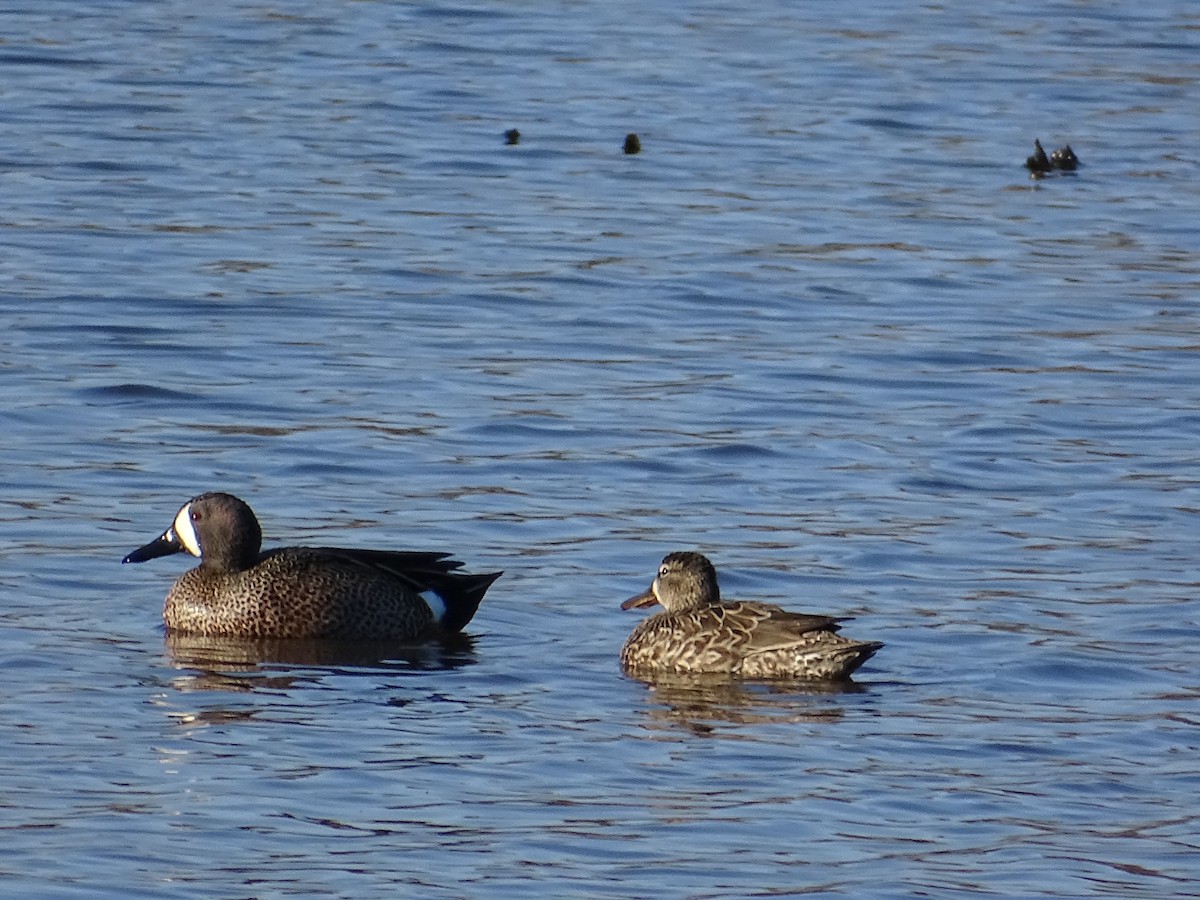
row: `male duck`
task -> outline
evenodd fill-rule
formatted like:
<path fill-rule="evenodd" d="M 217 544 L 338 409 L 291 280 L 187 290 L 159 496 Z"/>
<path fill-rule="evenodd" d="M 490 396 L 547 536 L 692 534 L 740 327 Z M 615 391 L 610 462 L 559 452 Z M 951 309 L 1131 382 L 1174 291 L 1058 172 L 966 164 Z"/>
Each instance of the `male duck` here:
<path fill-rule="evenodd" d="M 621 666 L 632 675 L 695 674 L 716 674 L 753 679 L 845 679 L 884 645 L 879 642 L 853 641 L 838 634 L 838 621 L 827 616 L 793 613 L 771 604 L 745 601 L 721 602 L 715 569 L 706 557 L 696 552 L 675 552 L 666 556 L 649 590 L 622 603 L 623 610 L 660 603 L 665 609 L 638 624 L 621 650 Z"/>
<path fill-rule="evenodd" d="M 419 641 L 458 632 L 471 620 L 489 587 L 502 573 L 472 575 L 455 572 L 462 564 L 445 553 L 311 547 L 287 547 L 261 551 L 261 528 L 249 505 L 228 493 L 210 492 L 195 497 L 184 504 L 162 536 L 125 556 L 122 563 L 136 563 L 183 551 L 201 559 L 200 565 L 182 575 L 168 592 L 162 616 L 168 629 L 182 633 L 253 638 L 335 638 Z"/>

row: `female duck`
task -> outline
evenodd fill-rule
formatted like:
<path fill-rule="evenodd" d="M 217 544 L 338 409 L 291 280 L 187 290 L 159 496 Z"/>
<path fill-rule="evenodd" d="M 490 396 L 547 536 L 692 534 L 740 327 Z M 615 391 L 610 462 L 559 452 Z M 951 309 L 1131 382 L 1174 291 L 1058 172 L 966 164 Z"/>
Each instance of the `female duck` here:
<path fill-rule="evenodd" d="M 250 638 L 330 638 L 420 641 L 460 631 L 472 619 L 486 591 L 501 573 L 472 575 L 455 572 L 462 564 L 441 553 L 310 547 L 285 547 L 261 552 L 261 527 L 249 506 L 229 493 L 203 493 L 184 504 L 167 530 L 155 540 L 125 556 L 123 563 L 135 563 L 183 551 L 201 559 L 200 565 L 181 576 L 167 594 L 163 615 L 167 629 L 188 634 Z"/>
<path fill-rule="evenodd" d="M 716 674 L 752 679 L 845 679 L 883 645 L 878 642 L 859 642 L 838 635 L 839 623 L 830 617 L 789 612 L 775 605 L 758 602 L 721 602 L 715 569 L 707 558 L 696 552 L 675 552 L 666 556 L 649 590 L 622 603 L 623 610 L 660 603 L 665 609 L 638 624 L 621 650 L 622 667 L 633 675 Z"/>

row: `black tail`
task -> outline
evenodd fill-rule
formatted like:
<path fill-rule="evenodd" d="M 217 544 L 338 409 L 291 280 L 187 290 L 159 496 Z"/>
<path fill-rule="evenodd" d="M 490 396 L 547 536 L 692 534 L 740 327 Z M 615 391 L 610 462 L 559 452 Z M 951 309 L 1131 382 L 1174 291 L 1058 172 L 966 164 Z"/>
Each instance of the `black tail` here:
<path fill-rule="evenodd" d="M 502 572 L 474 575 L 457 572 L 463 564 L 446 553 L 415 551 L 390 551 L 323 547 L 319 550 L 352 562 L 385 572 L 405 583 L 418 594 L 431 589 L 445 602 L 446 610 L 439 624 L 446 633 L 459 632 L 471 621 L 487 591 Z"/>
<path fill-rule="evenodd" d="M 504 573 L 496 572 L 476 575 L 448 573 L 437 578 L 430 578 L 430 585 L 442 598 L 446 605 L 446 611 L 442 619 L 441 626 L 448 633 L 460 632 L 470 622 L 489 588 Z"/>

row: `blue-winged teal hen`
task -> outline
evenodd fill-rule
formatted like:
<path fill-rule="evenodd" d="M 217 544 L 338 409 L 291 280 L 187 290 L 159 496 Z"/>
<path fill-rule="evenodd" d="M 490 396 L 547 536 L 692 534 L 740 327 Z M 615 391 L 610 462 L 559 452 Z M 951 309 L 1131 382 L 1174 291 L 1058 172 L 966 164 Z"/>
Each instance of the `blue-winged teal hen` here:
<path fill-rule="evenodd" d="M 883 645 L 878 642 L 853 641 L 838 634 L 839 624 L 833 617 L 792 613 L 774 605 L 750 601 L 722 602 L 715 569 L 706 557 L 696 552 L 677 552 L 666 555 L 649 590 L 622 603 L 623 610 L 660 603 L 665 609 L 638 624 L 621 650 L 622 667 L 633 675 L 718 674 L 751 679 L 845 679 Z"/>
<path fill-rule="evenodd" d="M 444 553 L 310 547 L 286 547 L 261 551 L 261 527 L 249 506 L 231 494 L 214 492 L 196 496 L 181 507 L 169 528 L 155 540 L 125 556 L 123 563 L 135 563 L 183 551 L 201 559 L 200 565 L 181 576 L 167 594 L 163 615 L 168 630 L 199 635 L 257 638 L 363 638 L 420 641 L 458 632 L 471 620 L 489 587 L 502 573 L 472 575 L 456 572 L 462 565 Z"/>

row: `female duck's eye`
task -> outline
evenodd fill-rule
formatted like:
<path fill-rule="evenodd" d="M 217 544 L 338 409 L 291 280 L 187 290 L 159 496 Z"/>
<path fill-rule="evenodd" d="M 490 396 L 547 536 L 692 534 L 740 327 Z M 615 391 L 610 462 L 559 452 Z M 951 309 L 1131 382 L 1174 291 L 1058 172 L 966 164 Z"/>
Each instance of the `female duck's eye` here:
<path fill-rule="evenodd" d="M 203 515 L 198 511 L 193 510 L 189 512 L 189 517 L 191 521 L 200 521 Z"/>
<path fill-rule="evenodd" d="M 659 571 L 659 576 L 666 576 L 669 572 L 669 567 L 665 565 L 662 565 Z"/>

